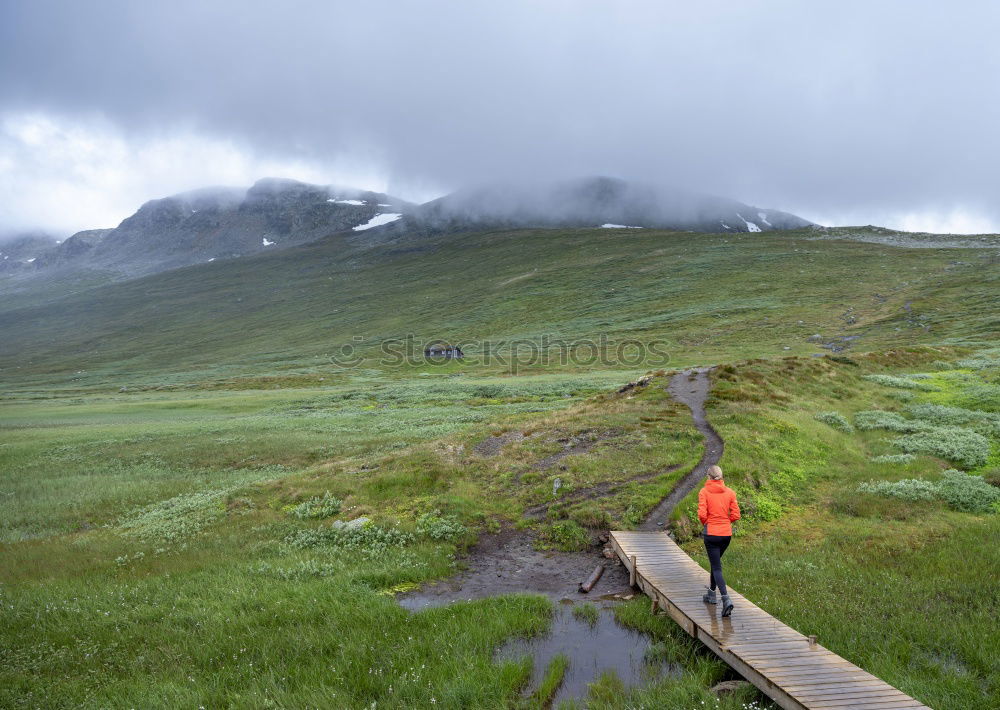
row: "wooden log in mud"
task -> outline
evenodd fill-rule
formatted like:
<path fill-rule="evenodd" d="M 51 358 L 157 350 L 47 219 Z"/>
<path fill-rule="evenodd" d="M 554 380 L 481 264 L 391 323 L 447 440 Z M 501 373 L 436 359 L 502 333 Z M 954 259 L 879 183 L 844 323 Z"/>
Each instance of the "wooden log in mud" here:
<path fill-rule="evenodd" d="M 604 565 L 598 565 L 594 570 L 587 580 L 580 584 L 579 589 L 580 593 L 587 593 L 591 591 L 601 577 L 605 569 Z"/>

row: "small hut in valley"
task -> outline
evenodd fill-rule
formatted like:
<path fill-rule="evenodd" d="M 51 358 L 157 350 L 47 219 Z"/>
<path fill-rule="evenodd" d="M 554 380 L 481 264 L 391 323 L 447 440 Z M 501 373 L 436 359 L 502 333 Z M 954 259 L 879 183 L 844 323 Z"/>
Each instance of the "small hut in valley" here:
<path fill-rule="evenodd" d="M 464 357 L 464 354 L 459 346 L 455 346 L 444 344 L 434 344 L 426 347 L 424 353 L 425 357 L 430 358 L 434 358 L 455 359 Z"/>

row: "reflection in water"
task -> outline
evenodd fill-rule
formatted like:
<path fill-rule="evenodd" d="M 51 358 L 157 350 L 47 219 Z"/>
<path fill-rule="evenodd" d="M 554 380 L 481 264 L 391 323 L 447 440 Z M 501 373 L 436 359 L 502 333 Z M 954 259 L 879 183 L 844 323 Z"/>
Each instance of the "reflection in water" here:
<path fill-rule="evenodd" d="M 614 618 L 612 610 L 606 607 L 598 607 L 599 614 L 593 624 L 574 615 L 568 605 L 557 607 L 550 632 L 531 639 L 517 639 L 503 646 L 496 654 L 497 660 L 515 660 L 527 655 L 533 658 L 532 690 L 536 689 L 552 657 L 563 654 L 569 658 L 569 664 L 558 692 L 554 699 L 554 705 L 563 700 L 586 698 L 587 686 L 607 671 L 613 671 L 627 687 L 648 683 L 667 675 L 680 675 L 680 668 L 660 661 L 647 661 L 645 655 L 651 644 L 650 637 L 620 625 Z"/>

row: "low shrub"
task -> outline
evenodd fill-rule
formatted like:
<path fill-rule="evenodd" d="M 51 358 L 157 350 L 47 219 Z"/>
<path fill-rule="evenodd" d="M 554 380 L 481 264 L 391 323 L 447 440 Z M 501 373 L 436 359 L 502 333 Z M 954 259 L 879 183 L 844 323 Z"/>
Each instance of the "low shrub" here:
<path fill-rule="evenodd" d="M 755 498 L 756 509 L 754 515 L 757 519 L 765 522 L 775 520 L 781 516 L 783 508 L 780 502 L 768 496 L 758 492 Z"/>
<path fill-rule="evenodd" d="M 284 543 L 295 549 L 306 549 L 318 546 L 328 546 L 341 550 L 355 551 L 373 555 L 383 553 L 391 549 L 411 544 L 415 539 L 413 535 L 396 527 L 384 528 L 369 522 L 359 527 L 353 528 L 325 527 L 298 529 L 285 536 Z"/>
<path fill-rule="evenodd" d="M 936 387 L 929 383 L 904 377 L 895 376 L 883 374 L 874 374 L 863 376 L 867 380 L 885 386 L 900 389 L 908 389 L 926 391 L 937 391 Z"/>
<path fill-rule="evenodd" d="M 815 419 L 845 433 L 853 433 L 854 428 L 844 416 L 836 412 L 829 411 L 827 412 L 819 412 L 814 415 Z"/>
<path fill-rule="evenodd" d="M 950 470 L 943 473 L 942 479 L 938 484 L 939 495 L 953 508 L 965 512 L 983 513 L 992 511 L 994 506 L 1000 499 L 1000 490 L 992 486 L 980 476 L 971 475 L 955 470 Z"/>
<path fill-rule="evenodd" d="M 907 435 L 896 439 L 892 444 L 906 453 L 935 455 L 960 465 L 967 469 L 976 468 L 985 464 L 990 456 L 990 444 L 987 438 L 973 431 L 958 427 L 936 427 L 931 429 Z"/>
<path fill-rule="evenodd" d="M 333 497 L 328 490 L 323 496 L 316 496 L 294 506 L 289 509 L 289 514 L 295 518 L 304 519 L 323 519 L 337 515 L 340 511 L 343 504 L 343 500 Z"/>
<path fill-rule="evenodd" d="M 543 538 L 553 546 L 562 551 L 568 552 L 584 550 L 591 546 L 590 534 L 574 520 L 563 520 L 552 523 L 543 533 Z"/>
<path fill-rule="evenodd" d="M 970 358 L 959 360 L 956 366 L 963 368 L 977 370 L 1000 368 L 1000 358 L 983 355 L 977 355 Z"/>
<path fill-rule="evenodd" d="M 893 482 L 885 481 L 871 481 L 860 485 L 859 490 L 863 492 L 910 501 L 944 500 L 951 508 L 964 512 L 981 513 L 996 511 L 1000 502 L 1000 489 L 992 486 L 981 477 L 968 474 L 952 469 L 943 473 L 940 481 L 934 482 L 918 479 L 905 479 Z"/>
<path fill-rule="evenodd" d="M 217 489 L 184 494 L 134 510 L 118 521 L 116 526 L 126 537 L 161 546 L 168 546 L 180 540 L 193 536 L 209 525 L 225 515 L 224 498 L 231 493 L 231 489 Z"/>
<path fill-rule="evenodd" d="M 937 489 L 934 483 L 920 479 L 904 479 L 896 482 L 882 481 L 871 481 L 860 485 L 858 489 L 862 492 L 911 501 L 925 500 L 926 501 L 938 499 Z"/>
<path fill-rule="evenodd" d="M 909 420 L 897 413 L 881 410 L 868 410 L 855 413 L 854 419 L 855 426 L 860 430 L 865 431 L 880 429 L 903 433 L 913 433 L 933 428 L 930 424 L 916 420 Z"/>
<path fill-rule="evenodd" d="M 433 513 L 425 513 L 418 518 L 416 527 L 418 534 L 423 535 L 437 541 L 452 541 L 466 534 L 467 528 L 453 516 L 441 517 L 438 510 Z"/>
<path fill-rule="evenodd" d="M 1000 436 L 1000 414 L 993 412 L 988 412 L 928 403 L 912 404 L 907 409 L 910 414 L 917 419 L 941 426 L 965 426 L 987 436 Z"/>

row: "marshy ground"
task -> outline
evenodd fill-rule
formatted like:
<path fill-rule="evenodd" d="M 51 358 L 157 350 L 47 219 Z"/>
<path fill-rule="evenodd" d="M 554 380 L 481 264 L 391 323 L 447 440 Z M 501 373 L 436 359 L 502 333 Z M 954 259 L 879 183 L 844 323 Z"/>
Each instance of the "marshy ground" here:
<path fill-rule="evenodd" d="M 72 295 L 49 307 L 30 295 L 1 305 L 0 488 L 0 701 L 3 707 L 492 707 L 545 706 L 580 670 L 553 655 L 539 678 L 533 650 L 564 622 L 560 604 L 599 560 L 601 531 L 637 528 L 702 459 L 706 435 L 698 414 L 667 391 L 675 370 L 712 365 L 703 415 L 726 444 L 720 462 L 746 513 L 725 563 L 735 585 L 768 612 L 931 707 L 993 708 L 1000 704 L 995 582 L 1000 516 L 989 501 L 998 481 L 1000 388 L 995 309 L 998 274 L 981 250 L 912 249 L 783 235 L 608 234 L 553 230 L 444 237 L 423 253 L 344 254 L 329 243 L 278 256 L 251 280 L 237 263 L 224 264 L 210 281 L 196 268 Z M 670 367 L 533 365 L 513 374 L 467 361 L 380 368 L 370 358 L 354 369 L 330 364 L 330 331 L 350 334 L 359 322 L 380 334 L 418 326 L 432 332 L 635 336 L 670 342 Z M 589 683 L 583 702 L 594 708 L 715 706 L 712 686 L 732 673 L 639 598 L 610 603 L 607 614 L 650 644 L 643 657 L 668 670 L 631 686 L 620 670 Z M 453 595 L 474 576 L 479 553 L 497 558 L 462 600 L 411 610 L 395 599 L 417 589 Z M 664 518 L 692 557 L 704 563 L 689 493 Z M 434 288 L 435 275 L 461 271 L 484 287 L 460 294 Z M 762 700 L 751 688 L 717 702 L 733 710 Z M 610 569 L 595 593 L 611 594 L 619 584 Z M 518 290 L 498 283 L 539 268 Z M 822 343 L 857 335 L 837 354 Z M 356 531 L 333 525 L 364 517 L 371 521 Z M 215 303 L 211 319 L 192 305 Z M 646 376 L 647 387 L 622 388 Z"/>

